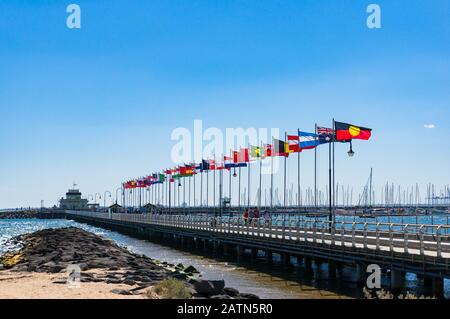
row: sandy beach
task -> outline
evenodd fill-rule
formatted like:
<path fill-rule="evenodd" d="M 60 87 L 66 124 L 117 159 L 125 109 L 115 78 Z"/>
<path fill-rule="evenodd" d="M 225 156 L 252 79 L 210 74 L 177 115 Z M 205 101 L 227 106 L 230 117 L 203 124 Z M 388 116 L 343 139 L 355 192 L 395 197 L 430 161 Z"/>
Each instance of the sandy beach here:
<path fill-rule="evenodd" d="M 0 271 L 0 299 L 138 299 L 147 298 L 144 291 L 138 294 L 132 295 L 122 295 L 112 292 L 112 290 L 125 290 L 130 289 L 130 286 L 123 284 L 108 284 L 104 282 L 81 282 L 76 285 L 67 283 L 67 274 L 54 274 L 30 272 L 20 272 L 8 270 Z M 99 274 L 99 271 L 88 271 L 88 273 L 94 273 Z"/>
<path fill-rule="evenodd" d="M 143 255 L 139 255 L 117 245 L 113 241 L 75 227 L 53 229 L 46 229 L 30 234 L 22 235 L 9 239 L 13 244 L 23 247 L 0 256 L 0 298 L 65 299 L 107 299 L 130 298 L 137 299 L 148 298 L 153 299 L 172 298 L 257 299 L 255 295 L 243 293 L 230 287 L 225 287 L 225 280 L 204 280 L 193 266 L 175 265 L 153 259 Z"/>

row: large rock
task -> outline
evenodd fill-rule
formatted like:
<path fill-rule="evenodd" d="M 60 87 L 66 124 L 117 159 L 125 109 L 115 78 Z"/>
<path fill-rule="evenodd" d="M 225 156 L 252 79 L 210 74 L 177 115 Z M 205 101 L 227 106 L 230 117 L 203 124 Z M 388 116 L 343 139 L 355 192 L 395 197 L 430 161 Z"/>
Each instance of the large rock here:
<path fill-rule="evenodd" d="M 200 294 L 210 296 L 217 295 L 221 294 L 221 293 L 225 286 L 225 284 L 224 280 L 201 280 L 193 282 L 193 286 L 196 291 Z"/>
<path fill-rule="evenodd" d="M 185 273 L 199 273 L 199 272 L 196 268 L 191 265 L 187 267 L 184 270 Z"/>
<path fill-rule="evenodd" d="M 237 295 L 238 298 L 249 299 L 258 299 L 260 298 L 256 295 L 249 293 L 240 293 L 238 297 Z"/>
<path fill-rule="evenodd" d="M 239 291 L 237 289 L 229 287 L 225 287 L 223 290 L 224 293 L 229 296 L 234 297 L 238 296 L 239 295 Z"/>
<path fill-rule="evenodd" d="M 132 292 L 126 290 L 120 289 L 115 289 L 111 290 L 112 293 L 122 295 L 132 295 Z"/>

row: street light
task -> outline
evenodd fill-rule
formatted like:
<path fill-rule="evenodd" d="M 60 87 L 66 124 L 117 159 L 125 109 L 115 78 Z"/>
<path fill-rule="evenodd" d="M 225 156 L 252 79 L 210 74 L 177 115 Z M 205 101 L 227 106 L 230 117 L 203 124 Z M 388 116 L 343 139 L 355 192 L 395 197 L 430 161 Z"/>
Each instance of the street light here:
<path fill-rule="evenodd" d="M 104 193 L 104 208 L 106 208 L 106 193 L 110 193 L 109 194 L 110 199 L 112 196 L 110 191 L 106 190 Z"/>
<path fill-rule="evenodd" d="M 95 193 L 94 200 L 94 204 L 98 203 L 97 202 L 97 194 L 99 197 L 100 200 L 101 198 L 101 194 L 99 193 Z"/>
<path fill-rule="evenodd" d="M 355 153 L 352 148 L 352 143 L 350 140 L 350 150 L 347 152 L 349 157 L 353 157 Z"/>
<path fill-rule="evenodd" d="M 118 204 L 118 191 L 123 189 L 120 187 L 116 189 L 116 202 L 115 200 L 116 204 Z M 123 196 L 123 191 L 122 194 Z"/>
<path fill-rule="evenodd" d="M 93 201 L 94 197 L 92 194 L 89 194 L 87 197 L 88 202 L 89 202 L 89 198 L 92 198 Z"/>

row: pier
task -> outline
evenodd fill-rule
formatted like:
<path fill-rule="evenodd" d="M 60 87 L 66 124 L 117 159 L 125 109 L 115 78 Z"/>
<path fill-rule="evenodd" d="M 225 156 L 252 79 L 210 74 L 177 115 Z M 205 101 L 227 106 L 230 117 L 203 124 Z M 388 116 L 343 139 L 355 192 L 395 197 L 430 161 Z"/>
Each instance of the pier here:
<path fill-rule="evenodd" d="M 285 265 L 290 266 L 293 257 L 297 259 L 299 265 L 311 271 L 313 262 L 317 264 L 328 263 L 329 274 L 330 278 L 337 277 L 342 267 L 352 267 L 356 272 L 359 284 L 365 287 L 368 265 L 374 264 L 389 270 L 391 291 L 399 291 L 403 286 L 405 273 L 414 273 L 430 288 L 433 296 L 442 299 L 444 292 L 444 278 L 450 278 L 449 262 L 450 258 L 450 225 L 409 224 L 354 221 L 331 222 L 326 219 L 293 218 L 286 214 L 272 218 L 244 218 L 240 216 L 229 216 L 169 214 L 124 214 L 65 210 L 66 217 L 77 221 L 119 230 L 125 230 L 150 239 L 163 239 L 181 243 L 199 251 L 211 250 L 218 254 L 232 256 L 238 260 L 247 255 L 251 258 L 264 254 L 268 261 L 272 260 L 274 254 L 278 254 Z"/>

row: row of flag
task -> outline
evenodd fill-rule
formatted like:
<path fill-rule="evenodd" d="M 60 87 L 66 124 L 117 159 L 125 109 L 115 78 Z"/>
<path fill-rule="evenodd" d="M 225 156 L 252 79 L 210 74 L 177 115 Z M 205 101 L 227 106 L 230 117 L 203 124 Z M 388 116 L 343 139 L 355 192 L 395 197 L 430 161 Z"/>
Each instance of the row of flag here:
<path fill-rule="evenodd" d="M 238 151 L 232 151 L 229 156 L 223 156 L 222 160 L 218 161 L 214 160 L 202 160 L 202 162 L 197 164 L 192 163 L 183 165 L 170 169 L 166 169 L 160 173 L 155 173 L 147 176 L 124 182 L 122 186 L 126 189 L 141 188 L 145 188 L 155 184 L 161 184 L 166 181 L 173 182 L 178 179 L 192 176 L 200 172 L 214 170 L 227 170 L 238 167 L 247 167 L 248 163 L 254 160 L 277 156 L 283 156 L 287 157 L 292 153 L 298 153 L 306 150 L 313 149 L 322 144 L 334 142 L 349 142 L 354 139 L 369 140 L 371 136 L 372 129 L 341 122 L 334 122 L 334 128 L 316 126 L 316 133 L 305 132 L 298 130 L 296 135 L 287 135 L 285 141 L 273 138 L 273 144 L 263 144 L 259 146 L 250 146 L 247 148 L 242 148 Z"/>

